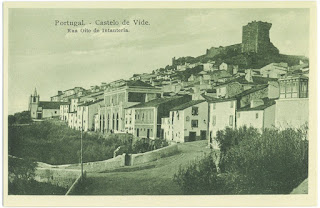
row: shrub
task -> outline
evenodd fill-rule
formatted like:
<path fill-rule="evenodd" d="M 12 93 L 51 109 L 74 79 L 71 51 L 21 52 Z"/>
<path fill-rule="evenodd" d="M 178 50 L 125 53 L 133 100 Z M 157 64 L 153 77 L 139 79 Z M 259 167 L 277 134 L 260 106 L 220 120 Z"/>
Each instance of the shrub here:
<path fill-rule="evenodd" d="M 288 193 L 306 178 L 308 177 L 308 141 L 301 139 L 305 136 L 300 132 L 293 129 L 288 129 L 281 131 L 273 129 L 274 130 L 265 130 L 260 137 L 243 140 L 240 144 L 233 147 L 226 153 L 222 161 L 226 173 L 235 173 L 239 175 L 239 179 L 246 183 L 246 189 L 238 193 L 255 194 L 253 193 L 270 194 L 283 194 Z"/>
<path fill-rule="evenodd" d="M 216 168 L 211 157 L 200 160 L 200 162 L 191 164 L 187 168 L 181 169 L 174 177 L 175 181 L 177 182 L 184 192 L 196 194 L 200 193 L 211 194 L 288 194 L 306 178 L 308 177 L 308 141 L 306 138 L 305 131 L 292 129 L 287 129 L 282 131 L 275 129 L 269 129 L 265 130 L 260 134 L 256 129 L 244 127 L 237 130 L 233 130 L 228 128 L 217 133 L 217 138 L 219 142 L 221 150 L 221 159 L 219 165 L 222 174 L 217 174 Z"/>
<path fill-rule="evenodd" d="M 185 194 L 214 194 L 219 193 L 217 189 L 220 185 L 219 184 L 220 182 L 217 174 L 216 167 L 211 154 L 205 155 L 202 159 L 194 161 L 184 168 L 180 166 L 178 172 L 174 176 L 173 180 L 179 185 Z"/>
<path fill-rule="evenodd" d="M 16 113 L 13 115 L 9 115 L 8 118 L 8 125 L 21 124 L 27 124 L 32 122 L 31 116 L 30 115 L 30 111 L 25 111 L 17 113 Z"/>
<path fill-rule="evenodd" d="M 159 138 L 153 140 L 148 138 L 137 138 L 133 143 L 132 148 L 132 152 L 130 153 L 143 153 L 149 151 L 150 151 L 161 148 L 169 145 L 167 141 L 163 139 L 159 139 Z"/>
<path fill-rule="evenodd" d="M 38 164 L 30 160 L 25 159 L 21 159 L 13 157 L 8 157 L 8 167 L 9 177 L 11 181 L 19 180 L 28 181 L 32 180 L 34 178 L 35 174 L 35 170 Z"/>
<path fill-rule="evenodd" d="M 17 157 L 29 159 L 35 161 L 43 162 L 55 165 L 76 163 L 80 163 L 80 150 L 81 144 L 80 135 L 80 131 L 74 130 L 67 127 L 64 123 L 52 120 L 48 121 L 36 122 L 26 126 L 9 126 L 8 133 L 8 149 L 9 155 L 13 155 Z M 83 135 L 83 162 L 88 162 L 104 160 L 112 158 L 115 150 L 120 146 L 120 150 L 116 153 L 119 155 L 125 153 L 135 153 L 144 152 L 167 146 L 168 144 L 165 140 L 157 139 L 156 140 L 135 138 L 135 140 L 131 134 L 111 134 L 105 135 L 95 132 L 85 132 Z"/>
<path fill-rule="evenodd" d="M 8 164 L 9 179 L 8 188 L 8 194 L 13 195 L 23 195 L 27 194 L 29 195 L 58 194 L 63 195 L 68 191 L 64 188 L 46 183 L 41 183 L 34 180 L 35 172 L 37 165 L 38 164 L 30 160 L 13 157 L 9 157 Z"/>

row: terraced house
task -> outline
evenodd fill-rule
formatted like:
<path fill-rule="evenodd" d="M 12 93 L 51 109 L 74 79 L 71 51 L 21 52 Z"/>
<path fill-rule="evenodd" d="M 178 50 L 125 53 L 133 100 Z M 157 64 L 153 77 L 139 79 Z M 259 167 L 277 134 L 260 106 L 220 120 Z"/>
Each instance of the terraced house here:
<path fill-rule="evenodd" d="M 125 108 L 127 108 L 140 103 L 144 103 L 158 98 L 162 97 L 162 93 L 161 89 L 153 87 L 150 85 L 139 80 L 135 81 L 126 81 L 121 84 L 115 88 L 111 88 L 107 89 L 104 93 L 104 101 L 99 110 L 98 111 L 99 125 L 96 129 L 104 133 L 107 132 L 125 132 Z"/>
<path fill-rule="evenodd" d="M 181 143 L 190 141 L 201 140 L 205 140 L 207 136 L 208 107 L 208 103 L 203 99 L 201 100 L 192 100 L 183 104 L 173 108 L 170 112 L 169 117 L 162 118 L 161 127 L 163 138 L 171 142 Z"/>
<path fill-rule="evenodd" d="M 148 102 L 138 104 L 127 108 L 126 111 L 126 126 L 127 132 L 139 137 L 145 138 L 149 138 L 153 139 L 162 137 L 161 128 L 161 118 L 168 117 L 171 109 L 177 106 L 187 102 L 191 100 L 191 96 L 187 95 L 185 96 L 173 96 L 160 98 L 152 100 Z"/>

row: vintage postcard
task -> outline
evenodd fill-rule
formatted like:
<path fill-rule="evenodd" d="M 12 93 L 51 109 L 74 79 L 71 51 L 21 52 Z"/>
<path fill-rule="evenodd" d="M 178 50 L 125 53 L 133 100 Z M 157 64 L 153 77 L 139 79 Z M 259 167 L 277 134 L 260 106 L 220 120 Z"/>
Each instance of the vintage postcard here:
<path fill-rule="evenodd" d="M 4 2 L 4 132 L 4 206 L 13 206 L 312 206 L 316 205 L 317 183 L 317 113 L 316 2 L 70 2 Z"/>

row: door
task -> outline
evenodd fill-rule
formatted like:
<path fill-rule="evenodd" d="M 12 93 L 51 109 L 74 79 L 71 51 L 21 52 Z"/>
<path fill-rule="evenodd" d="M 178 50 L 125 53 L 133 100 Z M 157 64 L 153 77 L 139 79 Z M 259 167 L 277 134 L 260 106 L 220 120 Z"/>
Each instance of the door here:
<path fill-rule="evenodd" d="M 151 137 L 150 136 L 150 129 L 147 129 L 147 138 Z"/>
<path fill-rule="evenodd" d="M 200 135 L 201 137 L 200 136 L 201 140 L 206 140 L 206 132 L 207 131 L 204 130 L 200 131 Z"/>
<path fill-rule="evenodd" d="M 42 117 L 42 113 L 40 112 L 41 113 L 37 113 L 37 119 L 41 119 Z"/>
<path fill-rule="evenodd" d="M 189 132 L 189 141 L 195 141 L 196 139 L 196 132 Z"/>

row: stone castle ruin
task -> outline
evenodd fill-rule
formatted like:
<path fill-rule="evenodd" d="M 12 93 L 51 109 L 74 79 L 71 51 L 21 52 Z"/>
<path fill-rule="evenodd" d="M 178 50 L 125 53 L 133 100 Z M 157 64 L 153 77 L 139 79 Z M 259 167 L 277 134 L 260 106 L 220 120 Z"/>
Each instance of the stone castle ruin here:
<path fill-rule="evenodd" d="M 269 30 L 270 31 L 272 24 L 267 22 L 255 21 L 253 21 L 244 26 L 243 25 L 242 34 L 242 42 L 241 47 L 242 45 L 241 52 L 244 53 L 257 53 L 261 54 L 266 53 L 279 54 L 279 50 L 270 42 Z"/>
<path fill-rule="evenodd" d="M 242 43 L 237 44 L 224 47 L 220 46 L 221 47 L 214 47 L 207 49 L 206 56 L 213 57 L 219 54 L 224 53 L 228 53 L 231 51 L 238 54 L 243 53 L 270 54 L 279 54 L 279 50 L 270 42 L 269 30 L 270 31 L 272 24 L 267 22 L 257 21 L 253 21 L 242 27 Z"/>

